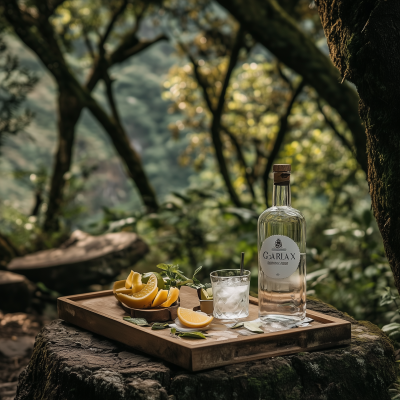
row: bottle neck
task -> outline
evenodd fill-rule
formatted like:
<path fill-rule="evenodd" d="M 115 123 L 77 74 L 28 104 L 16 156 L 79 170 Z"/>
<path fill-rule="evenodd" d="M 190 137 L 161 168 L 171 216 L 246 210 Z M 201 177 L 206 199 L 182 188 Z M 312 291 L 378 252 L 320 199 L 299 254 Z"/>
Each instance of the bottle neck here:
<path fill-rule="evenodd" d="M 273 187 L 273 196 L 272 205 L 273 207 L 286 206 L 291 207 L 291 193 L 290 184 L 288 181 L 288 183 L 284 185 L 280 184 L 274 184 Z"/>

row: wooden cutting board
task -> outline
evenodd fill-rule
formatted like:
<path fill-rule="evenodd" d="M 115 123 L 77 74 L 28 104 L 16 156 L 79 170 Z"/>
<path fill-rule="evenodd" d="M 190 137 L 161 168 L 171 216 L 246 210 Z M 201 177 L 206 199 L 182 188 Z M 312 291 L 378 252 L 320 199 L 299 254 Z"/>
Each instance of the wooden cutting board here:
<path fill-rule="evenodd" d="M 307 351 L 318 350 L 349 344 L 351 339 L 351 322 L 332 317 L 313 311 L 307 311 L 307 316 L 315 320 L 310 326 L 278 332 L 260 334 L 249 336 L 239 336 L 233 339 L 225 339 L 210 337 L 204 340 L 185 338 L 176 339 L 170 336 L 170 329 L 160 330 L 153 330 L 149 327 L 140 327 L 123 320 L 123 316 L 128 316 L 118 303 L 111 290 L 63 297 L 58 299 L 58 312 L 59 318 L 85 329 L 113 340 L 118 341 L 150 355 L 157 357 L 191 371 L 197 371 L 237 363 Z M 180 300 L 182 307 L 191 309 L 200 306 L 196 291 L 188 287 L 181 287 Z M 249 317 L 244 320 L 253 320 L 258 318 L 258 300 L 250 296 Z"/>

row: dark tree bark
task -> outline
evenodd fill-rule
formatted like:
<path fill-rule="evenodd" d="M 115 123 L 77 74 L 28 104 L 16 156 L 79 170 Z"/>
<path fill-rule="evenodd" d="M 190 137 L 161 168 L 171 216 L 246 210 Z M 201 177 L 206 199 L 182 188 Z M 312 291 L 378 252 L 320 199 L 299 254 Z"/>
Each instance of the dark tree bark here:
<path fill-rule="evenodd" d="M 291 12 L 293 2 L 289 1 L 283 2 L 281 7 L 276 0 L 216 0 L 223 6 L 242 24 L 243 28 L 277 57 L 281 61 L 304 78 L 308 85 L 312 86 L 323 99 L 339 113 L 350 129 L 352 134 L 354 145 L 357 150 L 356 158 L 363 170 L 367 173 L 368 167 L 366 152 L 366 145 L 365 130 L 358 115 L 358 95 L 349 85 L 339 83 L 342 79 L 329 60 L 316 46 L 314 42 L 301 31 L 290 16 L 282 7 L 287 6 Z"/>
<path fill-rule="evenodd" d="M 58 217 L 63 199 L 63 195 L 66 182 L 65 175 L 70 169 L 72 160 L 72 154 L 74 142 L 75 128 L 81 113 L 83 107 L 74 94 L 67 89 L 61 88 L 58 95 L 58 146 L 50 186 L 50 190 L 46 215 L 43 227 L 44 231 L 57 231 L 59 228 L 59 221 Z"/>
<path fill-rule="evenodd" d="M 354 2 L 350 0 L 317 0 L 317 4 L 322 23 L 328 42 L 331 58 L 343 77 L 356 85 L 360 98 L 360 114 L 366 125 L 368 164 L 368 180 L 374 213 L 382 236 L 386 254 L 392 270 L 396 286 L 400 293 L 400 214 L 399 203 L 400 181 L 400 109 L 400 2 L 396 0 L 371 0 L 360 2 Z"/>

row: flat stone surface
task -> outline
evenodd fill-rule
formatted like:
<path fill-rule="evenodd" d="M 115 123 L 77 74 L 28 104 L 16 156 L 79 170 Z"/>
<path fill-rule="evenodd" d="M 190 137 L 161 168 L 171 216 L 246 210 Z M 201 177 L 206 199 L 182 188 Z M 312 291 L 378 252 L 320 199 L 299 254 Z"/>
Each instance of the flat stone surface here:
<path fill-rule="evenodd" d="M 275 358 L 233 365 L 196 373 L 190 373 L 170 364 L 147 356 L 122 345 L 68 324 L 61 320 L 54 321 L 43 329 L 37 337 L 34 352 L 29 365 L 20 377 L 16 400 L 40 399 L 55 400 L 110 400 L 146 399 L 153 400 L 231 400 L 237 399 L 306 400 L 390 400 L 388 386 L 396 379 L 396 366 L 394 362 L 394 351 L 390 340 L 373 324 L 356 321 L 330 306 L 311 299 L 308 304 L 310 309 L 352 321 L 352 344 L 342 348 Z"/>

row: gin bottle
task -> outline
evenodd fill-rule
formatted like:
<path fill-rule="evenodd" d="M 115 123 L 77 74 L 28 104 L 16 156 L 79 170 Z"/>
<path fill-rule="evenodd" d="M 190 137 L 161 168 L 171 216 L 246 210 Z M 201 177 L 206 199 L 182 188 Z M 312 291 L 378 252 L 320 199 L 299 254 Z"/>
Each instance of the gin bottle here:
<path fill-rule="evenodd" d="M 299 321 L 306 317 L 306 223 L 302 214 L 297 210 L 291 207 L 291 200 L 290 179 L 291 165 L 285 164 L 274 164 L 273 169 L 274 180 L 272 206 L 263 212 L 258 219 L 258 249 L 259 271 L 258 279 L 259 291 L 259 317 L 265 321 L 270 321 L 272 317 L 275 321 L 291 320 Z"/>

